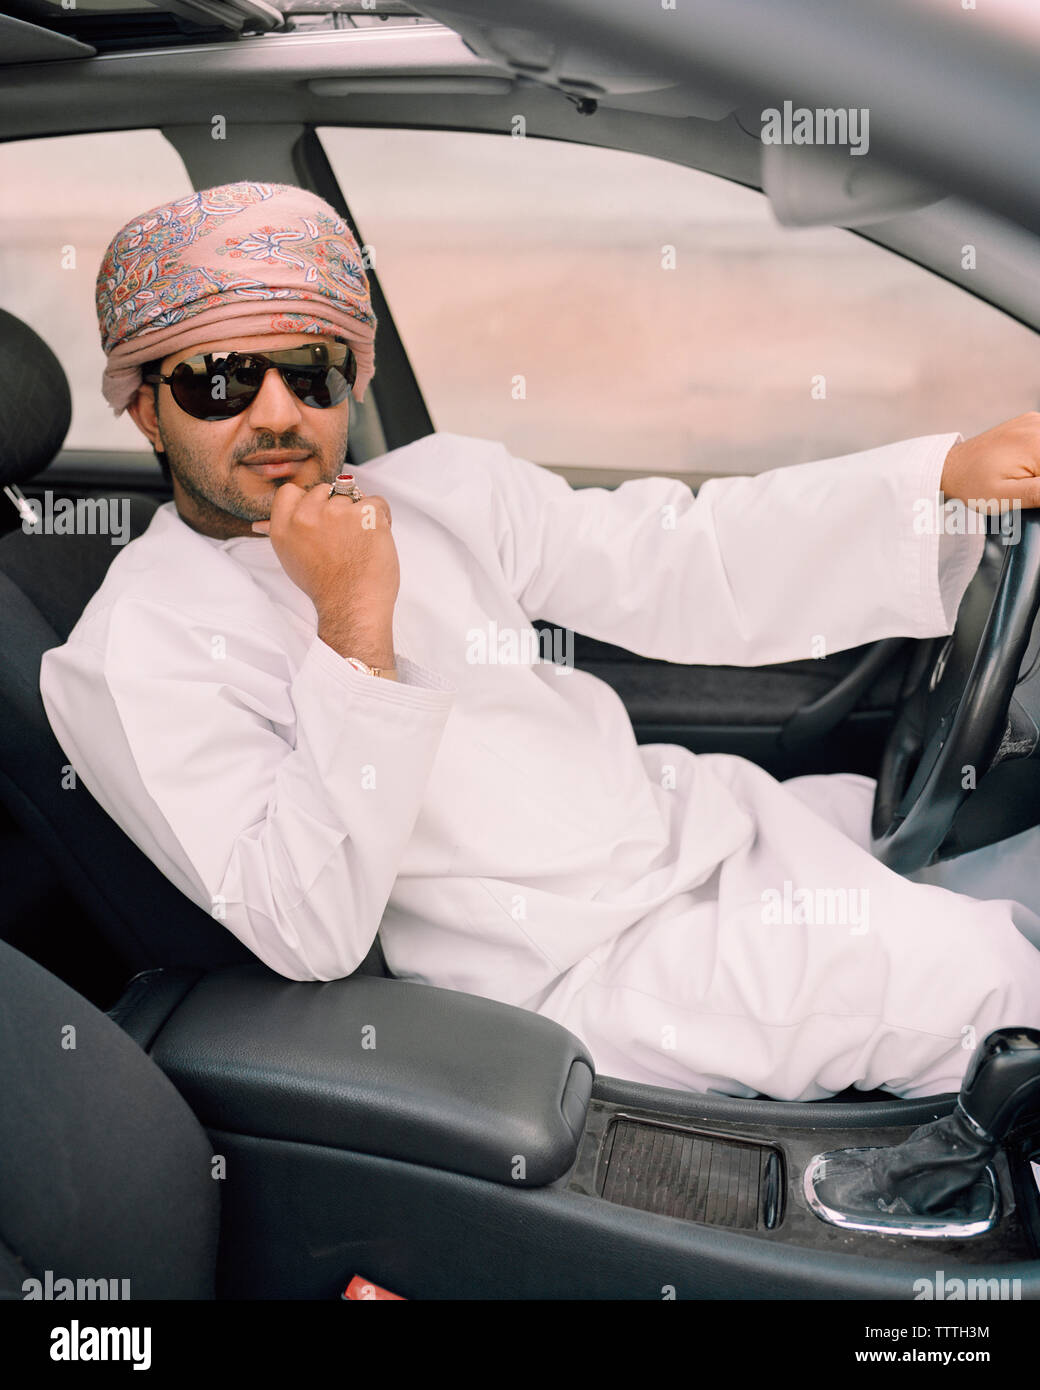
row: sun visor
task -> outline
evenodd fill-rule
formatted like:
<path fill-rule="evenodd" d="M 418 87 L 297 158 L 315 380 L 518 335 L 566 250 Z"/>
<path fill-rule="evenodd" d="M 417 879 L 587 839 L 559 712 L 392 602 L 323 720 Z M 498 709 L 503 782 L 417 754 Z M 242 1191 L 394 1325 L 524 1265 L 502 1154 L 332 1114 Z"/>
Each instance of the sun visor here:
<path fill-rule="evenodd" d="M 760 137 L 762 141 L 762 186 L 770 200 L 779 224 L 792 227 L 829 226 L 853 227 L 873 223 L 938 202 L 946 196 L 946 191 L 924 182 L 883 161 L 869 146 L 869 129 L 852 122 L 843 130 L 822 119 L 835 113 L 805 111 L 802 121 L 787 119 L 792 113 L 777 109 L 775 119 L 763 116 Z M 826 143 L 829 134 L 845 135 L 841 143 Z M 796 143 L 797 135 L 812 137 L 819 142 Z"/>

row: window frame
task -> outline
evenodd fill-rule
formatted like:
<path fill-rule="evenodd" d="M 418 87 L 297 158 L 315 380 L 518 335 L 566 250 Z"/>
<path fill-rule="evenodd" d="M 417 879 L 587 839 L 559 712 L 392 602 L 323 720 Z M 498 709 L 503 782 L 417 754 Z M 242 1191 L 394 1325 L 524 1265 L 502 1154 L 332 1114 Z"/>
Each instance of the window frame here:
<path fill-rule="evenodd" d="M 376 272 L 370 271 L 374 306 L 379 317 L 380 366 L 369 390 L 388 451 L 432 432 L 434 425 L 417 376 L 388 305 Z M 445 120 L 433 112 L 427 120 L 338 120 L 330 117 L 298 124 L 292 146 L 279 152 L 290 161 L 298 183 L 322 196 L 347 220 L 360 244 L 365 243 L 321 140 L 319 129 L 386 129 L 491 135 L 512 138 L 500 125 Z M 103 484 L 149 490 L 157 477 L 159 493 L 165 488 L 151 450 L 64 447 L 39 478 L 72 486 L 89 486 L 92 479 L 104 480 Z M 922 255 L 890 244 L 878 233 L 877 226 L 891 230 L 895 218 L 880 224 L 841 229 L 918 268 L 973 298 L 1040 338 L 1040 323 L 1006 303 L 993 298 L 984 279 L 966 284 Z M 706 173 L 769 199 L 759 183 L 711 166 L 711 160 L 682 159 L 659 148 L 646 149 L 631 140 L 587 139 L 541 131 L 529 131 L 523 138 L 622 151 Z M 185 130 L 150 122 L 130 127 L 98 125 L 70 131 L 0 136 L 0 144 L 88 135 L 119 134 L 127 129 L 157 131 L 182 159 L 193 189 L 209 186 L 198 178 L 186 153 L 171 136 Z M 620 470 L 546 464 L 578 485 L 616 486 L 627 476 Z M 1029 236 L 1024 230 L 985 213 L 996 235 Z M 226 180 L 252 176 L 232 165 L 224 170 Z M 1029 245 L 1040 255 L 1040 237 L 1033 237 Z M 381 407 L 380 400 L 394 399 L 393 411 Z"/>

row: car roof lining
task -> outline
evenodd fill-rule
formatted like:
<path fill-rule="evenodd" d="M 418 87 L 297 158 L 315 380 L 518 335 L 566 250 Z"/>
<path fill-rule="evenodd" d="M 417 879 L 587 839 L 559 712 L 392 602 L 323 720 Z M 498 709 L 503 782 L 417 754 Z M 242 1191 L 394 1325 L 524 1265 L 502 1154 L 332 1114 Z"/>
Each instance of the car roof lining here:
<path fill-rule="evenodd" d="M 547 80 L 558 80 L 565 64 L 570 74 L 611 84 L 614 73 L 656 73 L 660 82 L 691 82 L 717 93 L 737 91 L 761 109 L 788 100 L 812 108 L 869 109 L 872 145 L 891 166 L 1040 231 L 1040 154 L 1034 134 L 1040 121 L 1040 24 L 1019 0 L 990 0 L 967 18 L 961 7 L 943 0 L 872 0 L 867 4 L 834 4 L 832 0 L 689 0 L 666 7 L 645 7 L 623 0 L 414 0 L 418 8 L 459 30 L 476 50 L 514 67 L 540 52 Z"/>

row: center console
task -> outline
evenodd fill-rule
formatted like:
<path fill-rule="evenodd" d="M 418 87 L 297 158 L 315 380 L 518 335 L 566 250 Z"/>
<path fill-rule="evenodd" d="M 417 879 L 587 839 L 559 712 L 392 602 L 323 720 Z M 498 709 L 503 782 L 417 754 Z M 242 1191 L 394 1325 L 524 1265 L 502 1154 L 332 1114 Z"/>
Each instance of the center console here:
<path fill-rule="evenodd" d="M 1040 1125 L 1033 1146 L 1026 1141 L 998 1154 L 993 1163 L 993 1196 L 986 1204 L 987 1221 L 969 1223 L 969 1234 L 939 1217 L 913 1230 L 913 1215 L 879 1206 L 873 1227 L 823 1212 L 808 1180 L 822 1157 L 899 1146 L 914 1130 L 906 1124 L 897 1125 L 898 1101 L 884 1124 L 859 1115 L 861 1105 L 814 1105 L 821 1113 L 811 1121 L 789 1113 L 806 1108 L 769 1102 L 744 1102 L 751 1112 L 739 1118 L 727 1116 L 727 1102 L 706 1097 L 709 1104 L 680 1113 L 594 1099 L 589 1108 L 585 1141 L 569 1184 L 571 1189 L 615 1203 L 722 1230 L 753 1233 L 763 1246 L 848 1253 L 878 1261 L 903 1261 L 931 1266 L 956 1259 L 972 1266 L 1013 1261 L 1033 1262 L 1040 1253 Z M 949 1113 L 953 1099 L 939 1108 Z"/>
<path fill-rule="evenodd" d="M 539 1015 L 467 994 L 401 981 L 360 975 L 323 984 L 289 982 L 257 963 L 213 971 L 156 970 L 137 977 L 111 1015 L 158 1063 L 207 1128 L 222 1189 L 223 1237 L 217 1290 L 227 1298 L 335 1298 L 355 1273 L 411 1298 L 917 1298 L 936 1270 L 1023 1298 L 1040 1297 L 1040 1110 L 1020 1084 L 1032 1063 L 1000 1054 L 971 1105 L 1001 1132 L 989 1133 L 952 1095 L 928 1100 L 786 1103 L 689 1093 L 595 1076 L 593 1060 L 579 1038 Z M 920 1211 L 945 1182 L 943 1211 Z"/>

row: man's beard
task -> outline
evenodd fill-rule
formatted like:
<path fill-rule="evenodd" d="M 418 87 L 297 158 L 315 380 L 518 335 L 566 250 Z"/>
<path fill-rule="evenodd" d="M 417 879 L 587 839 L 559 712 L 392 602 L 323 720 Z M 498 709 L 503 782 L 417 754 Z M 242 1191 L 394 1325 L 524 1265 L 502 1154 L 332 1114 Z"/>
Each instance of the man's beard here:
<path fill-rule="evenodd" d="M 247 494 L 237 485 L 239 463 L 234 463 L 229 473 L 213 476 L 208 472 L 206 456 L 189 449 L 171 447 L 159 428 L 167 463 L 172 477 L 199 510 L 200 518 L 219 526 L 230 517 L 243 522 L 266 520 L 270 517 L 271 495 L 265 498 Z M 273 434 L 262 434 L 251 445 L 247 453 L 273 452 L 277 450 L 312 451 L 313 458 L 306 461 L 309 469 L 320 456 L 310 443 L 292 435 L 276 441 Z M 317 481 L 331 485 L 346 466 L 346 449 L 342 459 L 323 468 Z M 278 487 L 291 478 L 271 479 L 272 487 Z"/>

